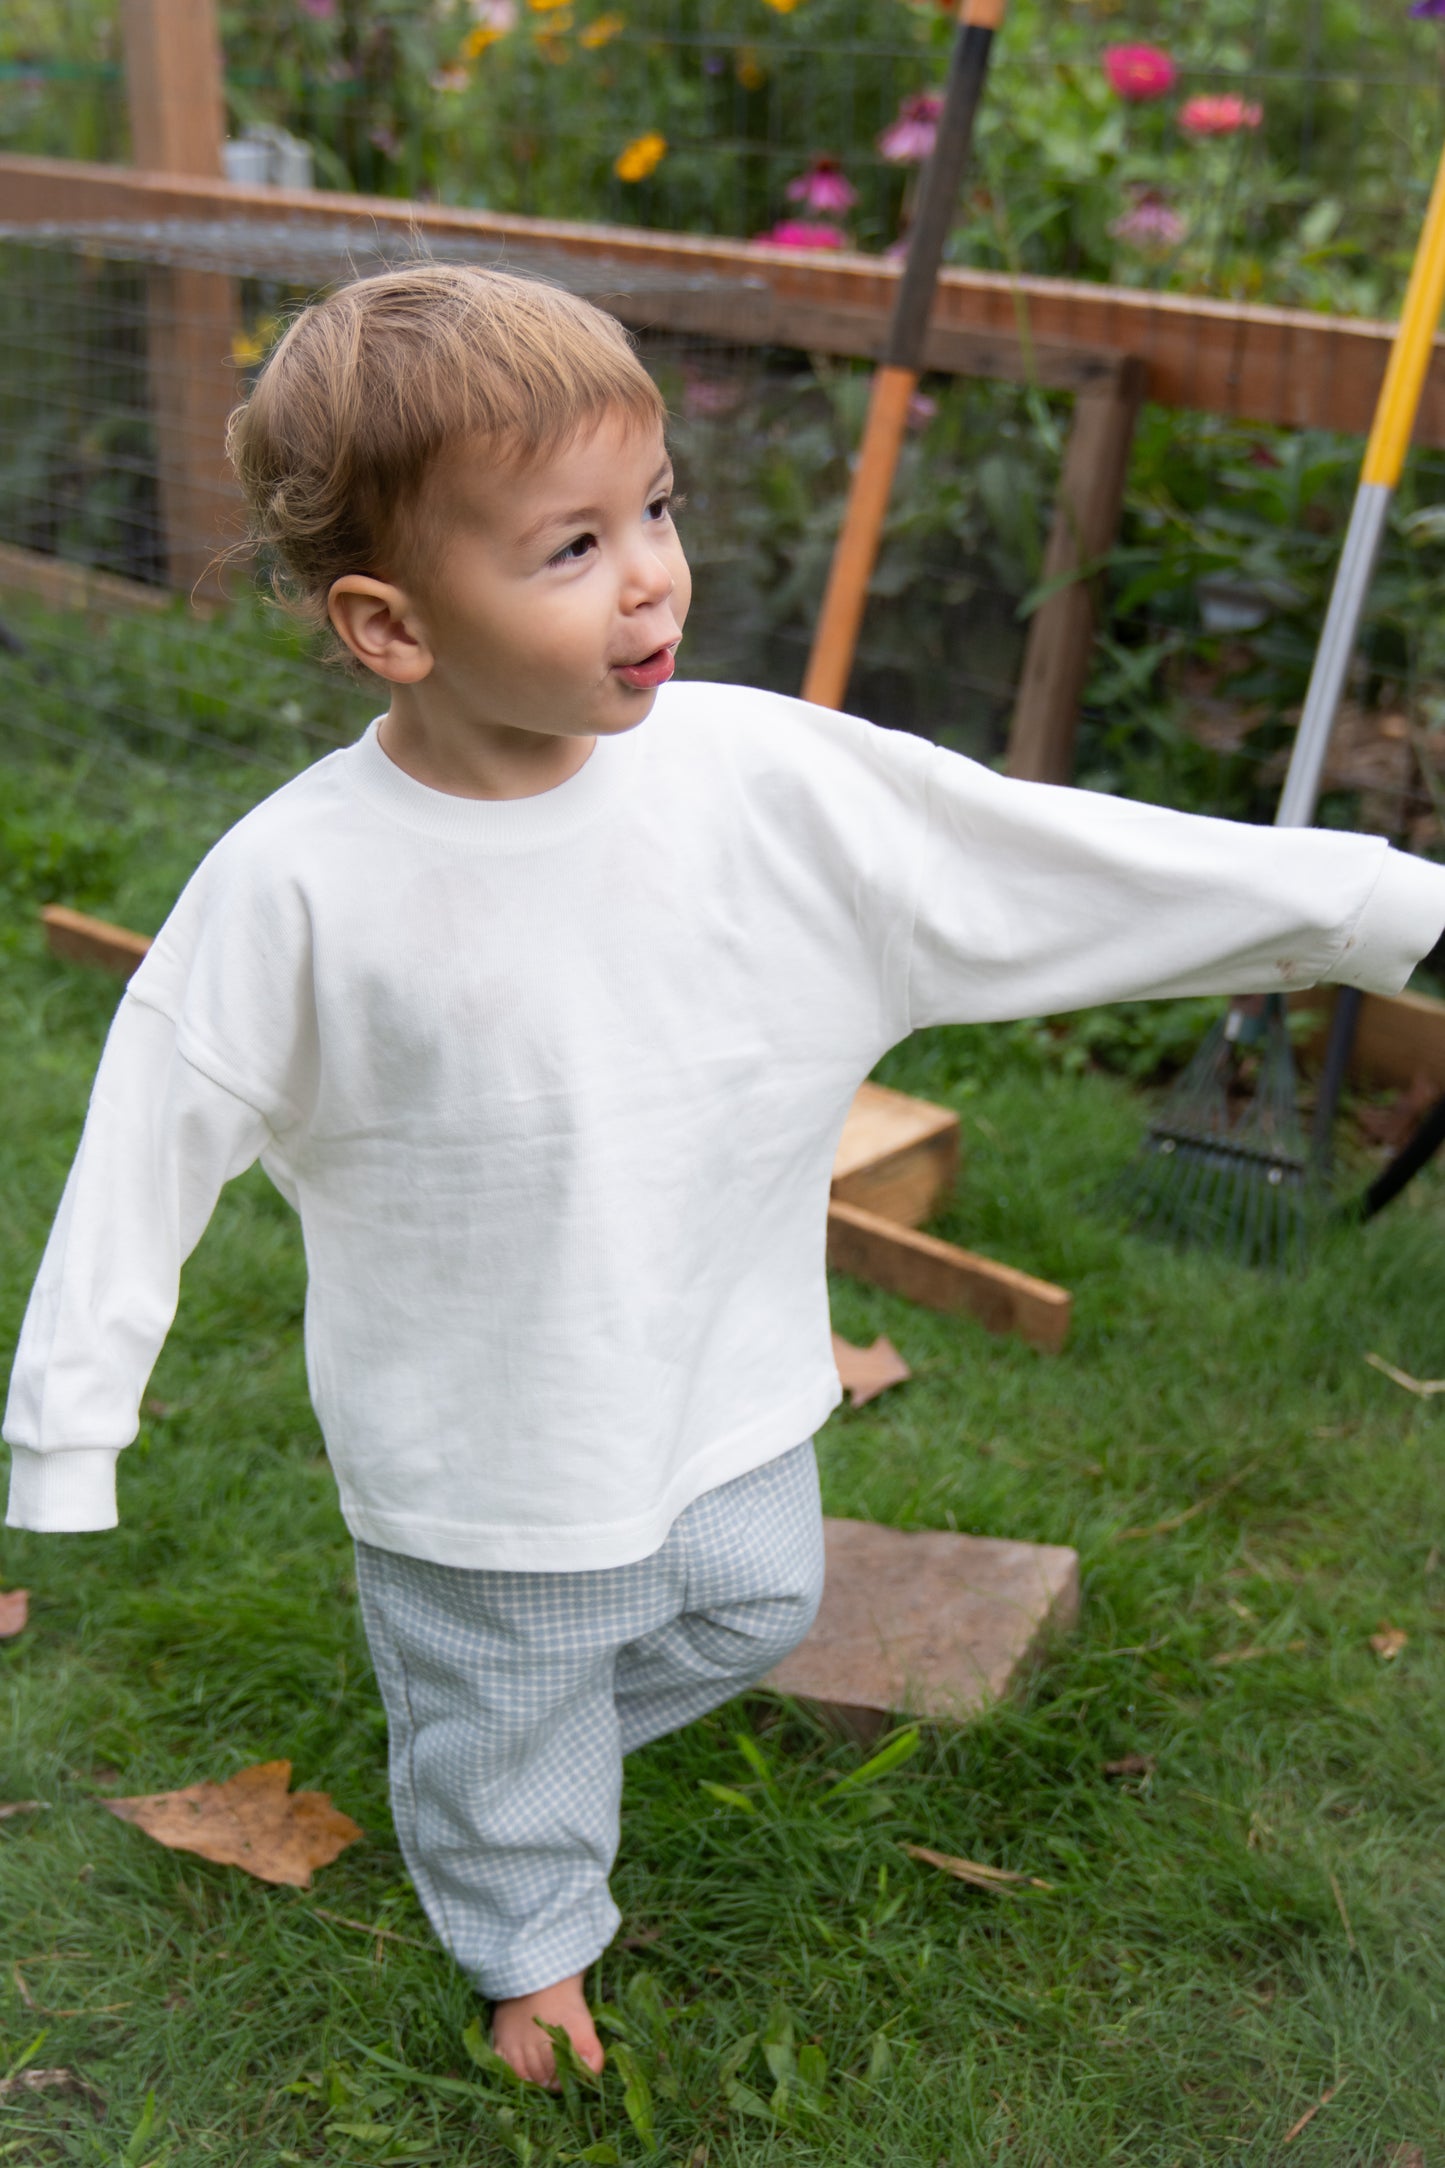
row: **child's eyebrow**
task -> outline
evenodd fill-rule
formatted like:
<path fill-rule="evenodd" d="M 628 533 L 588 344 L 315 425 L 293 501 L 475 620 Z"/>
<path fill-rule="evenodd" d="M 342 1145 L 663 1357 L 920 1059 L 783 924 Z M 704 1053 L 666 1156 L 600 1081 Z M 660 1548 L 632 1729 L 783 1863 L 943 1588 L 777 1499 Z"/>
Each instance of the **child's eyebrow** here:
<path fill-rule="evenodd" d="M 526 548 L 551 530 L 594 522 L 602 518 L 602 508 L 595 506 L 584 506 L 546 513 L 526 529 L 518 538 L 518 547 Z M 673 473 L 673 462 L 667 457 L 660 465 L 647 485 L 648 494 Z"/>

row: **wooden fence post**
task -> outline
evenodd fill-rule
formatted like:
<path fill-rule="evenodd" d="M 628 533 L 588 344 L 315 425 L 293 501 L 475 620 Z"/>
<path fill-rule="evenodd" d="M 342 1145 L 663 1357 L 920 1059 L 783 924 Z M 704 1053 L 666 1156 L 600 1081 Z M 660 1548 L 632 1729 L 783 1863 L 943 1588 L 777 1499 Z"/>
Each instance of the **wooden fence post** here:
<path fill-rule="evenodd" d="M 1024 779 L 1060 783 L 1072 781 L 1077 722 L 1092 651 L 1100 568 L 1116 540 L 1135 424 L 1147 374 L 1139 359 L 1124 355 L 1105 381 L 1079 391 L 1065 454 L 1060 490 L 1044 561 L 1043 582 L 1053 588 L 1032 616 L 1007 751 L 1007 773 Z"/>
<path fill-rule="evenodd" d="M 235 280 L 223 274 L 173 266 L 153 270 L 148 277 L 148 361 L 167 576 L 170 586 L 216 599 L 223 584 L 211 567 L 217 548 L 236 527 L 237 492 L 224 453 L 225 425 L 237 393 L 232 349 L 239 322 Z M 133 164 L 147 171 L 208 179 L 222 178 L 225 123 L 222 58 L 215 0 L 122 0 L 122 23 Z"/>

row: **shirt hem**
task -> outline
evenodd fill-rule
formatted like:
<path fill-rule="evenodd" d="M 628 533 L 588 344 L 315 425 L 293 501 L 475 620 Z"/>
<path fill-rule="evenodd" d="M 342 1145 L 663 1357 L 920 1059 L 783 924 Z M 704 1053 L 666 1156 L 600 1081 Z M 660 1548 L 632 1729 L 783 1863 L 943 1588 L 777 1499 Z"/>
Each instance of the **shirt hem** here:
<path fill-rule="evenodd" d="M 353 1538 L 382 1549 L 441 1565 L 488 1571 L 578 1572 L 608 1569 L 634 1563 L 660 1550 L 675 1520 L 696 1498 L 783 1455 L 812 1435 L 841 1402 L 842 1389 L 833 1372 L 780 1408 L 735 1432 L 689 1460 L 657 1503 L 645 1513 L 602 1527 L 489 1526 L 375 1512 L 343 1492 L 340 1510 Z"/>

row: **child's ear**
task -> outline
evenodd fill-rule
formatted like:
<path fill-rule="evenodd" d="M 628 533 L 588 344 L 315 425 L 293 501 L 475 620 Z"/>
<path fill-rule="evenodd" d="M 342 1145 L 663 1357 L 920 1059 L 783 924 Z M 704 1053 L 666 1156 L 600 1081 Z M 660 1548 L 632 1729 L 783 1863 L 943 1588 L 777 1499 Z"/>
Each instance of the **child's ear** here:
<path fill-rule="evenodd" d="M 362 574 L 345 575 L 333 583 L 328 595 L 327 612 L 337 636 L 363 665 L 390 682 L 405 684 L 419 682 L 432 671 L 434 656 L 404 590 Z"/>

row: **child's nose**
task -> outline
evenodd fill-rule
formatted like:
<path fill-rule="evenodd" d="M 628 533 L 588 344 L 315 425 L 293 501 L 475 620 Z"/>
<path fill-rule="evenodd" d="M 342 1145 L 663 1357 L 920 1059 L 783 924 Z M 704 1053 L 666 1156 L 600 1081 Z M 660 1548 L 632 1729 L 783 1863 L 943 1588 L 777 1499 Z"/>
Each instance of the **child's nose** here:
<path fill-rule="evenodd" d="M 640 603 L 649 604 L 665 600 L 676 586 L 675 572 L 662 552 L 651 546 L 644 539 L 634 550 L 627 569 L 625 587 Z"/>

